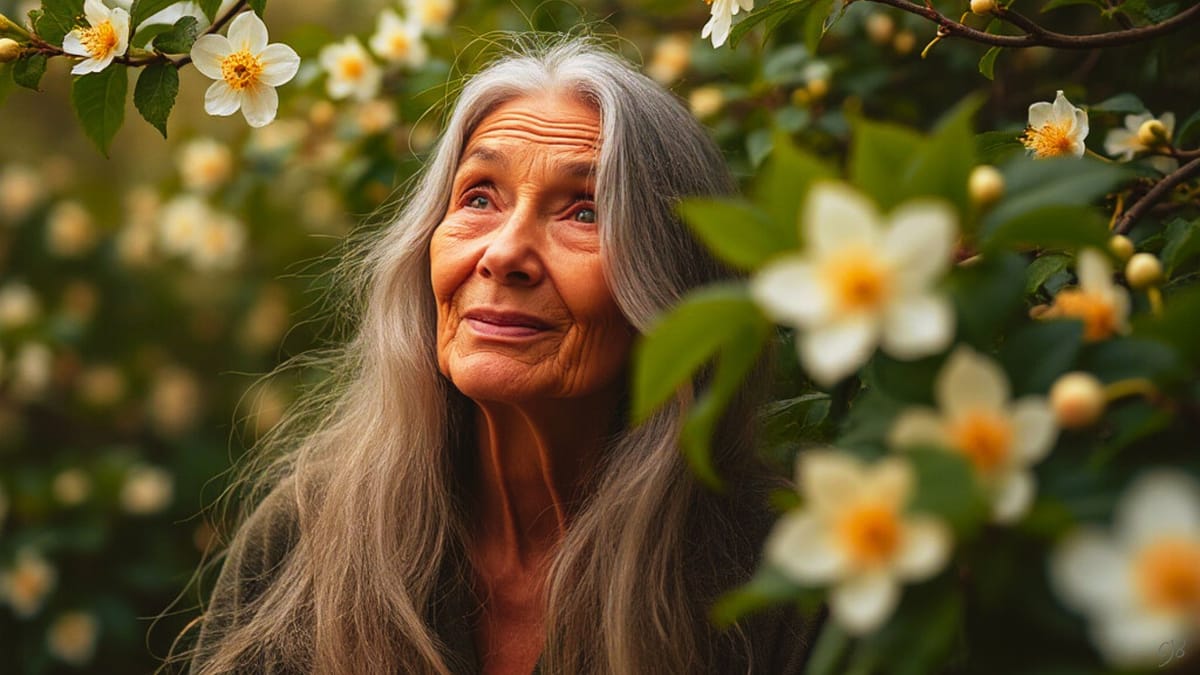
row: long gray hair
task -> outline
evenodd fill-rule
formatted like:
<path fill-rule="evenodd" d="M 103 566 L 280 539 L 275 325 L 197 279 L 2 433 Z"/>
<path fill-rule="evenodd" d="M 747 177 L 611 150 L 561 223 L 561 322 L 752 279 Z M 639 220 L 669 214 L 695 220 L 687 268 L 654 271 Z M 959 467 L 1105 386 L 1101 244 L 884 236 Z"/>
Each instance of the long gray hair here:
<path fill-rule="evenodd" d="M 578 38 L 516 51 L 489 66 L 466 82 L 435 152 L 393 224 L 381 231 L 364 258 L 358 298 L 363 308 L 355 336 L 333 360 L 334 388 L 299 405 L 267 443 L 272 464 L 254 469 L 256 483 L 295 514 L 296 541 L 267 588 L 231 619 L 209 611 L 201 673 L 227 672 L 252 661 L 273 670 L 355 674 L 392 672 L 449 674 L 453 669 L 431 624 L 430 608 L 444 595 L 445 569 L 454 569 L 456 583 L 470 584 L 465 562 L 469 500 L 462 486 L 463 465 L 470 462 L 461 427 L 470 426 L 469 403 L 439 374 L 435 353 L 435 305 L 430 286 L 428 245 L 449 204 L 452 180 L 466 139 L 491 109 L 512 98 L 548 91 L 570 93 L 599 109 L 602 131 L 597 183 L 597 204 L 606 274 L 617 303 L 631 325 L 642 333 L 690 288 L 729 274 L 698 245 L 674 213 L 681 196 L 729 194 L 734 187 L 721 153 L 677 99 L 611 53 Z M 550 567 L 546 596 L 544 673 L 709 673 L 746 648 L 737 633 L 721 634 L 710 628 L 706 609 L 719 592 L 746 578 L 752 568 L 764 517 L 759 499 L 764 475 L 754 460 L 748 430 L 754 399 L 747 388 L 734 403 L 718 436 L 716 461 L 737 489 L 719 496 L 698 485 L 676 449 L 682 416 L 701 380 L 643 424 L 623 431 L 611 442 Z M 229 548 L 237 552 L 252 528 L 242 526 Z"/>

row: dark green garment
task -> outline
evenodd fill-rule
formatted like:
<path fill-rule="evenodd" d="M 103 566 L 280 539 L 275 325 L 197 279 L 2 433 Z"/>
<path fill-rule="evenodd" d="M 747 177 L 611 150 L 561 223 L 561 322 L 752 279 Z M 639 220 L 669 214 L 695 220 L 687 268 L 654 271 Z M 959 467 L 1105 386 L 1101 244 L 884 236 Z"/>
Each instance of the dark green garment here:
<path fill-rule="evenodd" d="M 287 491 L 276 490 L 244 525 L 247 535 L 229 552 L 214 590 L 191 665 L 193 671 L 211 656 L 214 636 L 249 619 L 248 606 L 271 582 L 300 535 L 294 506 Z M 788 675 L 801 673 L 821 617 L 802 617 L 791 611 L 776 611 L 752 617 L 742 626 L 752 648 L 751 664 L 745 663 L 744 658 L 720 668 L 720 674 L 749 672 L 766 675 Z M 469 675 L 479 672 L 479 661 L 473 640 L 474 620 L 479 613 L 479 607 L 466 583 L 448 572 L 429 614 L 433 627 L 443 643 L 447 660 L 456 674 Z M 246 663 L 237 672 L 255 674 L 265 671 L 259 664 Z"/>

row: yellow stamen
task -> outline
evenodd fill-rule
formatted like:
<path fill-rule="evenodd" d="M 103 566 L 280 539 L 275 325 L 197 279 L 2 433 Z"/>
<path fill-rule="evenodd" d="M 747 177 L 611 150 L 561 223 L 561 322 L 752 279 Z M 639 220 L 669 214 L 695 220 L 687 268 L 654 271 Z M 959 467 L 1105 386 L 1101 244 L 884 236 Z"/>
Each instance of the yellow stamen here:
<path fill-rule="evenodd" d="M 338 66 L 343 78 L 350 80 L 357 80 L 361 78 L 365 71 L 365 65 L 362 59 L 356 56 L 344 56 L 338 61 Z"/>
<path fill-rule="evenodd" d="M 394 53 L 407 53 L 410 48 L 410 39 L 403 33 L 394 33 L 391 37 L 389 42 Z"/>
<path fill-rule="evenodd" d="M 839 519 L 836 528 L 837 536 L 847 551 L 851 560 L 861 567 L 877 566 L 887 562 L 894 556 L 900 544 L 901 536 L 901 526 L 895 510 L 882 504 L 866 503 L 852 508 Z"/>
<path fill-rule="evenodd" d="M 967 457 L 978 472 L 985 475 L 990 475 L 1003 466 L 1012 452 L 1013 428 L 1007 419 L 993 412 L 987 411 L 972 411 L 951 425 L 949 433 L 952 444 Z"/>
<path fill-rule="evenodd" d="M 1116 309 L 1111 300 L 1104 295 L 1079 289 L 1067 289 L 1060 292 L 1055 298 L 1054 304 L 1043 316 L 1047 318 L 1073 318 L 1082 320 L 1085 326 L 1084 337 L 1085 341 L 1099 341 L 1115 335 L 1119 326 Z"/>
<path fill-rule="evenodd" d="M 1136 585 L 1144 601 L 1153 609 L 1195 613 L 1200 611 L 1200 542 L 1177 537 L 1164 537 L 1147 545 L 1139 552 L 1134 561 L 1134 572 Z"/>
<path fill-rule="evenodd" d="M 852 249 L 836 254 L 822 263 L 821 273 L 836 302 L 838 310 L 845 312 L 878 309 L 888 297 L 891 287 L 891 270 L 869 250 Z"/>
<path fill-rule="evenodd" d="M 1072 120 L 1060 123 L 1050 122 L 1037 129 L 1029 126 L 1019 140 L 1028 148 L 1033 150 L 1036 156 L 1043 158 L 1073 155 L 1073 146 L 1074 142 L 1071 134 Z"/>
<path fill-rule="evenodd" d="M 107 20 L 91 28 L 81 28 L 79 34 L 81 43 L 93 59 L 101 59 L 107 57 L 116 47 L 119 41 L 116 31 L 111 22 Z"/>
<path fill-rule="evenodd" d="M 251 87 L 258 81 L 263 72 L 264 67 L 260 59 L 244 49 L 237 52 L 231 53 L 222 60 L 221 67 L 222 77 L 232 90 L 236 91 Z"/>

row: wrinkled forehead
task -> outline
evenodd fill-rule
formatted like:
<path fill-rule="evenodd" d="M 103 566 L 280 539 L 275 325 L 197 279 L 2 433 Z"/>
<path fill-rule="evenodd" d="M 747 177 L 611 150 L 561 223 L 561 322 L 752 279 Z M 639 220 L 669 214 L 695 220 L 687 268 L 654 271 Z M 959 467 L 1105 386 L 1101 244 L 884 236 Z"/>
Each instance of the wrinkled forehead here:
<path fill-rule="evenodd" d="M 471 133 L 464 148 L 464 157 L 469 157 L 475 149 L 481 146 L 534 143 L 552 147 L 556 150 L 598 158 L 601 134 L 601 122 L 598 108 L 577 96 L 564 93 L 540 93 L 516 98 L 500 104 L 487 113 Z"/>

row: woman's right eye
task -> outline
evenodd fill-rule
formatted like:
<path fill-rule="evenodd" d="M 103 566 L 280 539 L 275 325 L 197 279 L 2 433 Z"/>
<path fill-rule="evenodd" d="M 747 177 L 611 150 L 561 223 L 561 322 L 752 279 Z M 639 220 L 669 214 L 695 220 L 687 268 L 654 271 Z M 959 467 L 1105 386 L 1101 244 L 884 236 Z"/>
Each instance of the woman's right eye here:
<path fill-rule="evenodd" d="M 478 194 L 469 197 L 466 203 L 467 208 L 480 209 L 485 209 L 489 207 L 491 203 L 488 197 Z"/>

